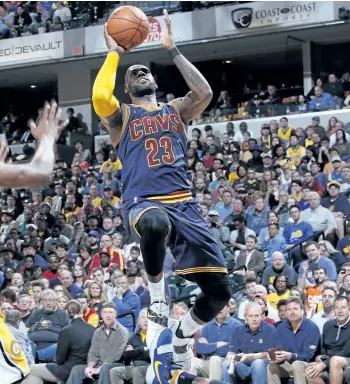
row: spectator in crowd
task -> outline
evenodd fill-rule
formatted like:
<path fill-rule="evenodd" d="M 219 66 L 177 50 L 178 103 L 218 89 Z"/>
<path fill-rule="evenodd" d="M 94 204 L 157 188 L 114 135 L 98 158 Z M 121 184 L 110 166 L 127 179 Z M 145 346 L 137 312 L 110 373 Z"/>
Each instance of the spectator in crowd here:
<path fill-rule="evenodd" d="M 334 100 L 334 99 L 330 93 L 324 92 L 322 88 L 318 86 L 314 87 L 315 98 L 311 100 L 310 105 L 310 110 L 315 111 L 319 111 L 329 109 L 336 109 L 336 104 Z"/>
<path fill-rule="evenodd" d="M 306 244 L 305 249 L 309 261 L 302 262 L 299 266 L 299 274 L 298 276 L 300 280 L 304 273 L 304 268 L 307 274 L 304 278 L 310 282 L 308 283 L 314 284 L 313 273 L 310 269 L 303 266 L 309 264 L 315 265 L 319 268 L 323 268 L 329 280 L 337 281 L 337 274 L 335 265 L 333 261 L 320 255 L 320 251 L 318 243 L 311 241 Z"/>
<path fill-rule="evenodd" d="M 271 292 L 275 292 L 275 288 L 273 286 L 274 278 L 281 275 L 286 277 L 290 285 L 293 286 L 297 281 L 297 275 L 294 269 L 288 265 L 286 263 L 284 255 L 279 251 L 277 251 L 272 254 L 271 265 L 264 269 L 262 280 L 262 284 Z"/>
<path fill-rule="evenodd" d="M 88 299 L 85 293 L 81 293 L 77 295 L 77 300 L 80 304 L 82 308 L 82 319 L 89 324 L 96 328 L 98 327 L 99 323 L 99 316 L 93 308 L 89 308 L 88 305 Z"/>
<path fill-rule="evenodd" d="M 250 303 L 246 306 L 244 316 L 246 324 L 242 325 L 231 333 L 229 348 L 227 355 L 227 360 L 223 364 L 223 380 L 230 383 L 230 379 L 227 368 L 228 364 L 234 361 L 236 356 L 240 356 L 235 365 L 235 369 L 233 375 L 241 379 L 251 378 L 253 384 L 266 384 L 266 368 L 269 362 L 267 351 L 271 348 L 276 348 L 278 345 L 278 341 L 276 329 L 272 325 L 262 321 L 261 312 L 261 307 L 256 303 Z"/>
<path fill-rule="evenodd" d="M 279 250 L 283 252 L 287 250 L 287 245 L 284 238 L 280 232 L 280 226 L 276 223 L 272 223 L 268 225 L 269 233 L 264 240 L 261 245 L 261 250 L 265 252 L 265 262 L 267 266 L 271 265 L 272 254 Z"/>
<path fill-rule="evenodd" d="M 103 322 L 101 326 L 94 333 L 92 338 L 87 360 L 87 364 L 80 364 L 73 367 L 66 384 L 82 384 L 85 378 L 93 379 L 91 378 L 98 376 L 98 383 L 101 384 L 109 382 L 110 370 L 116 366 L 120 365 L 119 363 L 124 353 L 129 337 L 129 333 L 126 328 L 125 328 L 116 321 L 117 314 L 114 303 L 107 302 L 103 304 L 101 315 Z"/>
<path fill-rule="evenodd" d="M 27 330 L 26 331 L 25 327 L 21 321 L 21 315 L 19 311 L 15 310 L 9 310 L 5 315 L 5 322 L 20 347 L 24 353 L 24 354 L 30 367 L 34 363 L 34 359 L 32 351 L 30 342 L 29 342 Z"/>
<path fill-rule="evenodd" d="M 291 297 L 287 301 L 286 307 L 287 313 L 287 321 L 283 321 L 277 328 L 277 335 L 282 349 L 275 352 L 273 358 L 267 368 L 267 382 L 273 384 L 281 384 L 281 378 L 288 378 L 292 373 L 294 380 L 298 383 L 305 383 L 305 370 L 308 362 L 313 360 L 317 351 L 320 339 L 320 334 L 316 325 L 310 320 L 304 317 L 304 306 L 300 299 Z"/>
<path fill-rule="evenodd" d="M 147 312 L 147 308 L 140 311 L 138 324 L 140 325 L 135 331 L 128 342 L 123 357 L 124 365 L 110 369 L 110 376 L 111 384 L 123 384 L 125 379 L 126 382 L 130 380 L 135 384 L 145 384 L 145 379 L 147 370 L 150 364 L 149 350 L 146 344 L 146 338 L 145 340 L 148 325 Z"/>
<path fill-rule="evenodd" d="M 117 321 L 127 329 L 131 335 L 134 331 L 135 324 L 133 324 L 133 316 L 138 322 L 138 317 L 140 310 L 140 299 L 137 294 L 134 293 L 129 286 L 127 277 L 124 275 L 117 279 L 116 297 L 112 299 L 115 305 L 118 316 Z"/>
<path fill-rule="evenodd" d="M 245 242 L 245 249 L 241 251 L 236 260 L 235 267 L 235 274 L 241 274 L 243 277 L 247 270 L 254 271 L 258 275 L 263 271 L 265 266 L 264 257 L 263 253 L 262 253 L 256 249 L 257 245 L 257 238 L 253 235 L 247 235 Z"/>
<path fill-rule="evenodd" d="M 334 303 L 338 293 L 331 288 L 324 288 L 322 294 L 322 305 L 323 309 L 315 314 L 311 319 L 318 327 L 321 335 L 322 335 L 324 326 L 326 322 L 330 320 L 335 318 Z"/>
<path fill-rule="evenodd" d="M 222 363 L 225 359 L 229 349 L 229 342 L 232 334 L 237 331 L 241 324 L 238 320 L 233 319 L 229 314 L 228 306 L 225 306 L 221 312 L 217 316 L 217 317 L 203 327 L 196 342 L 196 353 L 205 357 L 205 360 L 197 358 L 195 358 L 193 363 L 197 374 L 201 374 L 203 377 L 207 377 L 211 380 L 221 380 L 221 367 Z"/>
<path fill-rule="evenodd" d="M 71 10 L 70 11 L 69 7 L 66 7 L 63 2 L 56 2 L 57 9 L 55 11 L 53 15 L 54 19 L 55 17 L 59 17 L 62 22 L 65 23 L 71 22 L 70 21 L 72 17 Z M 73 112 L 74 114 L 74 109 Z"/>
<path fill-rule="evenodd" d="M 56 303 L 57 295 L 53 290 L 48 289 L 43 292 L 43 308 L 35 310 L 27 320 L 26 325 L 29 330 L 29 339 L 36 344 L 38 358 L 40 362 L 52 362 L 56 360 L 57 343 L 60 331 L 68 324 L 69 320 L 67 312 L 61 309 L 57 308 Z"/>
<path fill-rule="evenodd" d="M 74 299 L 76 298 L 78 294 L 83 293 L 83 289 L 73 282 L 72 272 L 68 271 L 62 271 L 59 278 L 62 285 L 62 286 L 66 288 L 68 292 Z"/>
<path fill-rule="evenodd" d="M 348 297 L 341 297 L 335 298 L 334 307 L 335 319 L 330 320 L 324 324 L 322 336 L 322 346 L 320 355 L 316 357 L 315 362 L 308 364 L 308 365 L 305 371 L 307 382 L 311 384 L 320 383 L 324 384 L 324 373 L 326 372 L 330 373 L 330 382 L 335 383 L 339 382 L 339 377 L 334 376 L 334 372 L 330 371 L 330 361 L 333 356 L 341 356 L 343 355 L 350 338 L 350 328 L 346 326 L 350 319 L 350 303 Z"/>

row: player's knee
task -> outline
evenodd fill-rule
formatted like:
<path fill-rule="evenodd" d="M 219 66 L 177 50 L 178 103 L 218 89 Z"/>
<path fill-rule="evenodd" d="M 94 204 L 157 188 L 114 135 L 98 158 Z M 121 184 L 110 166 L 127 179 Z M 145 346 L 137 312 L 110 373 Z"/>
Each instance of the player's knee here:
<path fill-rule="evenodd" d="M 203 295 L 210 297 L 214 303 L 216 303 L 220 310 L 225 307 L 229 301 L 231 296 L 229 286 L 228 275 L 223 273 L 214 273 L 210 275 L 211 284 L 204 284 L 203 287 L 200 287 Z"/>
<path fill-rule="evenodd" d="M 140 219 L 137 225 L 138 230 L 143 238 L 145 236 L 152 237 L 154 241 L 154 239 L 164 240 L 169 233 L 170 223 L 169 219 L 166 213 L 158 209 L 152 209 L 143 215 Z"/>

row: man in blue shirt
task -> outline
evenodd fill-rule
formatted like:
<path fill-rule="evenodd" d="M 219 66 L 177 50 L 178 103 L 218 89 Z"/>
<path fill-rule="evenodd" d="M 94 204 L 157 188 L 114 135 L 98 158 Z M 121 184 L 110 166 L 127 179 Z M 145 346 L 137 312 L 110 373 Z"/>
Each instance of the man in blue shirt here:
<path fill-rule="evenodd" d="M 245 309 L 245 318 L 246 324 L 242 324 L 240 328 L 234 329 L 230 341 L 229 351 L 227 355 L 227 359 L 223 364 L 223 375 L 222 377 L 224 382 L 230 382 L 230 376 L 228 372 L 228 367 L 239 355 L 240 361 L 235 363 L 235 367 L 233 375 L 242 379 L 251 378 L 253 384 L 266 384 L 266 368 L 269 362 L 267 353 L 268 349 L 275 348 L 279 345 L 278 341 L 276 328 L 270 324 L 266 323 L 262 320 L 262 310 L 258 303 L 248 303 Z"/>
<path fill-rule="evenodd" d="M 194 358 L 193 363 L 194 367 L 201 376 L 209 378 L 211 380 L 221 380 L 221 366 L 226 356 L 229 349 L 229 341 L 232 334 L 241 326 L 241 322 L 230 317 L 228 307 L 226 305 L 221 312 L 217 316 L 217 317 L 208 323 L 202 328 L 201 333 L 196 343 L 196 354 L 205 356 L 205 360 Z"/>
<path fill-rule="evenodd" d="M 292 205 L 289 209 L 290 216 L 294 223 L 289 223 L 285 228 L 283 235 L 287 244 L 290 246 L 303 243 L 305 241 L 312 239 L 313 235 L 313 230 L 312 225 L 308 223 L 300 220 L 300 209 L 297 205 Z"/>
<path fill-rule="evenodd" d="M 117 286 L 116 297 L 112 300 L 116 306 L 117 316 L 117 321 L 122 325 L 129 331 L 130 335 L 132 335 L 134 331 L 134 326 L 138 322 L 138 318 L 141 306 L 139 296 L 130 289 L 127 276 L 124 275 L 117 279 Z M 135 324 L 131 314 L 132 312 L 135 316 Z"/>
<path fill-rule="evenodd" d="M 261 197 L 257 197 L 254 202 L 254 206 L 255 207 L 251 206 L 246 210 L 247 218 L 247 227 L 252 230 L 257 234 L 264 228 L 268 226 L 268 216 L 269 208 L 265 206 L 265 202 L 263 198 Z"/>
<path fill-rule="evenodd" d="M 322 268 L 325 270 L 329 280 L 337 281 L 337 274 L 336 267 L 333 261 L 328 258 L 324 257 L 320 255 L 319 244 L 313 241 L 306 243 L 305 250 L 309 261 L 302 262 L 299 266 L 298 275 L 298 279 L 301 279 L 303 272 L 303 265 L 306 263 L 317 264 L 317 268 Z M 312 284 L 316 284 L 315 283 L 311 269 L 310 268 L 307 276 L 307 280 Z"/>
<path fill-rule="evenodd" d="M 280 232 L 280 226 L 276 223 L 270 223 L 268 226 L 269 230 L 269 234 L 264 240 L 261 245 L 261 250 L 265 252 L 265 260 L 266 266 L 271 265 L 272 254 L 277 251 L 281 251 L 282 253 L 287 250 L 288 247 L 285 240 L 283 236 Z"/>
<path fill-rule="evenodd" d="M 336 104 L 332 95 L 323 91 L 321 87 L 317 86 L 313 89 L 316 97 L 310 102 L 310 110 L 314 111 L 330 109 L 336 109 Z"/>
<path fill-rule="evenodd" d="M 318 327 L 310 320 L 304 317 L 305 308 L 302 302 L 299 298 L 294 297 L 288 299 L 286 305 L 287 321 L 283 321 L 277 328 L 277 332 L 279 340 L 279 344 L 283 350 L 274 352 L 275 357 L 268 366 L 267 371 L 267 379 L 269 384 L 281 384 L 281 378 L 288 378 L 292 375 L 295 383 L 301 384 L 306 383 L 305 370 L 307 363 L 313 360 L 317 352 L 320 340 L 320 333 Z"/>

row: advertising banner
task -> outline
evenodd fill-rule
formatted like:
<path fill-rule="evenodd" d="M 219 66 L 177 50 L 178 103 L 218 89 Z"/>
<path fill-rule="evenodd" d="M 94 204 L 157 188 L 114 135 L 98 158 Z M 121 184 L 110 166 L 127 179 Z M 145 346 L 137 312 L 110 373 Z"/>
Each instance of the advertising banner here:
<path fill-rule="evenodd" d="M 239 33 L 246 33 L 251 30 L 264 29 L 271 27 L 280 29 L 307 24 L 330 21 L 334 21 L 334 9 L 333 2 L 320 2 L 296 1 L 274 2 L 268 1 L 266 2 L 253 2 L 239 5 L 218 7 L 216 9 L 216 20 L 217 36 Z"/>
<path fill-rule="evenodd" d="M 10 64 L 22 64 L 39 61 L 59 59 L 64 57 L 63 31 L 55 32 L 49 33 L 9 39 L 0 40 L 0 66 L 6 66 Z"/>
<path fill-rule="evenodd" d="M 184 41 L 192 41 L 192 17 L 190 12 L 186 13 L 170 14 L 173 31 L 177 43 Z M 103 34 L 103 25 L 91 27 L 85 29 L 85 53 L 86 55 L 106 52 L 107 50 Z M 149 18 L 150 24 L 150 31 L 146 41 L 134 50 L 141 50 L 148 47 L 160 45 L 162 31 L 164 31 L 165 25 L 162 17 L 153 17 Z"/>

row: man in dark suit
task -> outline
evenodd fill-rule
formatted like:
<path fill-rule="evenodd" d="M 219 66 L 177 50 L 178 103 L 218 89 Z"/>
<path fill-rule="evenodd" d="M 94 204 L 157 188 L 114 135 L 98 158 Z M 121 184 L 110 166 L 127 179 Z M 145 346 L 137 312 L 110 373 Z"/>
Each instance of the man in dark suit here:
<path fill-rule="evenodd" d="M 86 364 L 87 358 L 95 328 L 82 319 L 82 307 L 78 301 L 72 300 L 67 304 L 67 311 L 71 322 L 60 331 L 57 346 L 56 363 L 38 364 L 32 366 L 30 375 L 27 376 L 22 384 L 43 384 L 44 381 L 55 382 L 59 381 L 66 382 L 73 367 L 80 364 Z"/>
<path fill-rule="evenodd" d="M 235 265 L 235 270 L 234 274 L 245 275 L 246 270 L 254 271 L 257 275 L 261 273 L 264 269 L 265 265 L 264 258 L 264 254 L 256 249 L 258 242 L 257 238 L 253 235 L 249 235 L 246 239 L 246 249 L 241 251 L 237 258 Z"/>

